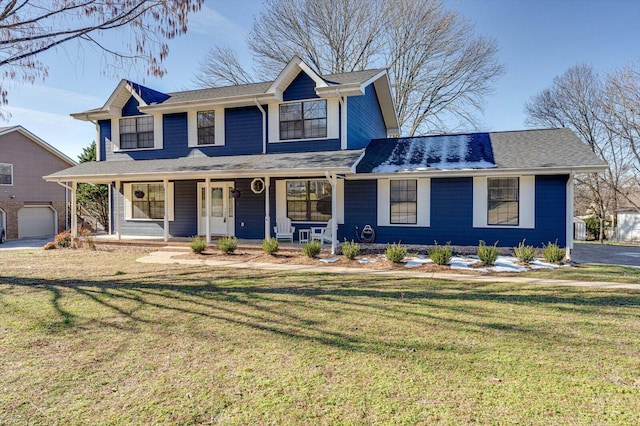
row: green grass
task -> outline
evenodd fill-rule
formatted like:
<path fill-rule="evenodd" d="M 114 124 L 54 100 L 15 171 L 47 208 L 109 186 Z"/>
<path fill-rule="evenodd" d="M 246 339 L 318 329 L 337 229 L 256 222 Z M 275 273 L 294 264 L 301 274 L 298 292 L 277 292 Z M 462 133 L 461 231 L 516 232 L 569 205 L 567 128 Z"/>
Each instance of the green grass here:
<path fill-rule="evenodd" d="M 569 267 L 560 267 L 553 269 L 548 269 L 532 270 L 525 273 L 517 273 L 501 274 L 501 275 L 522 277 L 552 279 L 565 280 L 592 281 L 630 283 L 636 284 L 640 283 L 640 269 L 636 268 L 620 266 L 591 264 L 580 264 Z"/>
<path fill-rule="evenodd" d="M 640 420 L 640 334 L 640 292 L 482 283 L 456 283 L 434 280 L 290 273 L 135 263 L 136 254 L 63 250 L 30 252 L 2 252 L 0 259 L 0 424 L 398 424 L 637 424 Z"/>

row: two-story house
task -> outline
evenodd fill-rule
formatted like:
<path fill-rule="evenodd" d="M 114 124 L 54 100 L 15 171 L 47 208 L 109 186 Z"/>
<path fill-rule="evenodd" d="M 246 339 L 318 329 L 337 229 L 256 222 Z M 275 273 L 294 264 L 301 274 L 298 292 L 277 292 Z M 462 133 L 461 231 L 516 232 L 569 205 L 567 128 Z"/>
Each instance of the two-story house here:
<path fill-rule="evenodd" d="M 42 180 L 43 173 L 49 174 L 68 168 L 77 163 L 37 136 L 21 126 L 0 127 L 0 227 L 7 239 L 50 236 L 66 229 L 67 219 L 68 192 L 64 187 Z"/>
<path fill-rule="evenodd" d="M 98 162 L 87 163 L 44 177 L 51 181 L 107 183 L 112 187 L 112 232 L 121 235 L 169 237 L 232 235 L 250 240 L 271 237 L 276 218 L 289 217 L 298 230 L 326 225 L 331 217 L 333 248 L 339 240 L 356 238 L 356 230 L 369 224 L 375 233 L 375 241 L 432 244 L 434 240 L 474 246 L 480 239 L 512 246 L 525 239 L 536 246 L 553 240 L 565 245 L 571 241 L 574 172 L 601 171 L 606 166 L 569 130 L 561 129 L 401 138 L 387 71 L 382 69 L 321 76 L 295 56 L 274 81 L 164 94 L 123 79 L 103 107 L 71 115 L 95 124 L 98 135 Z"/>

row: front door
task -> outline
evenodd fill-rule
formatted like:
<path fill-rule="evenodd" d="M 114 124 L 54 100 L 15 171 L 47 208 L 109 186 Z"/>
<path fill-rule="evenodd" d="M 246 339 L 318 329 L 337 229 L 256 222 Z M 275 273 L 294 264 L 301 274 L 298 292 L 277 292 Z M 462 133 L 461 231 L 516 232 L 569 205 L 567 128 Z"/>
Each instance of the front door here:
<path fill-rule="evenodd" d="M 210 234 L 220 236 L 231 236 L 235 234 L 235 201 L 231 194 L 233 187 L 233 182 L 212 182 L 210 185 L 210 213 L 209 217 L 210 229 Z M 206 187 L 205 183 L 198 183 L 198 235 L 206 235 L 206 222 L 207 218 L 206 197 Z"/>

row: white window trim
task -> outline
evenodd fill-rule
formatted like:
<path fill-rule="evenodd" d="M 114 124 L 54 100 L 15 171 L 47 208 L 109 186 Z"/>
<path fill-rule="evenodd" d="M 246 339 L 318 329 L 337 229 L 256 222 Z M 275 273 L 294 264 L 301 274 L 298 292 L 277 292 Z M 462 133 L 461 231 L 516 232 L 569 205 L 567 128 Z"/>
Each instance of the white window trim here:
<path fill-rule="evenodd" d="M 0 186 L 5 186 L 9 187 L 10 186 L 14 186 L 14 165 L 11 163 L 0 163 L 0 165 L 5 166 L 10 166 L 11 174 L 11 183 L 9 184 L 0 184 Z"/>
<path fill-rule="evenodd" d="M 162 182 L 137 182 L 133 183 L 123 183 L 125 203 L 124 202 L 125 211 L 124 220 L 129 221 L 152 222 L 164 221 L 164 218 L 156 219 L 133 218 L 132 211 L 132 198 L 133 200 L 132 187 L 133 184 L 162 184 Z M 169 181 L 168 186 L 169 192 L 168 197 L 165 193 L 165 203 L 168 202 L 169 221 L 174 221 L 174 183 Z"/>
<path fill-rule="evenodd" d="M 143 115 L 123 116 L 111 118 L 111 141 L 113 149 L 113 152 L 121 152 L 142 151 L 162 149 L 163 147 L 163 114 L 143 114 Z M 154 124 L 154 146 L 150 148 L 136 148 L 120 149 L 120 140 L 119 125 L 120 119 L 133 118 L 139 117 L 144 115 L 148 116 L 153 116 Z"/>
<path fill-rule="evenodd" d="M 276 180 L 276 218 L 287 217 L 286 185 L 286 181 L 326 180 L 326 177 L 319 177 L 315 178 L 311 177 L 310 178 L 290 179 L 286 179 Z M 337 213 L 338 224 L 344 224 L 344 179 L 337 179 L 337 190 L 331 190 L 336 193 Z M 325 223 L 327 222 L 309 221 L 291 221 L 295 224 L 306 224 Z"/>
<path fill-rule="evenodd" d="M 488 225 L 488 177 L 473 177 L 473 228 L 480 228 L 519 229 L 535 229 L 535 176 L 499 176 L 502 177 L 519 177 L 519 225 Z"/>
<path fill-rule="evenodd" d="M 191 110 L 187 111 L 188 142 L 188 146 L 195 148 L 200 147 L 221 146 L 225 146 L 225 108 L 202 108 L 197 110 Z M 197 128 L 197 112 L 210 111 L 214 110 L 215 122 L 215 144 L 198 145 Z"/>
<path fill-rule="evenodd" d="M 395 179 L 378 179 L 377 184 L 377 226 L 408 227 L 430 227 L 431 178 L 418 178 L 404 177 Z M 390 222 L 390 180 L 409 180 L 411 179 L 417 179 L 417 223 L 413 224 L 399 224 Z"/>
<path fill-rule="evenodd" d="M 339 102 L 338 98 L 313 98 L 311 99 L 302 99 L 279 103 L 272 103 L 268 104 L 268 139 L 269 143 L 284 143 L 334 139 L 339 139 Z M 283 104 L 319 100 L 326 99 L 327 103 L 327 136 L 320 138 L 292 139 L 280 140 L 280 119 L 279 106 Z"/>

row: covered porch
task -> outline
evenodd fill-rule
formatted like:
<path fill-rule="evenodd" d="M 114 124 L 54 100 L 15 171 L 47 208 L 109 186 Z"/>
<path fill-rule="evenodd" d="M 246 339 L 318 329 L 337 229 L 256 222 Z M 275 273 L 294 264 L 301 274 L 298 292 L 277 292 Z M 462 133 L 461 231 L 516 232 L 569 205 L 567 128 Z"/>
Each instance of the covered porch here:
<path fill-rule="evenodd" d="M 78 183 L 107 184 L 110 188 L 110 208 L 111 216 L 109 236 L 118 241 L 131 237 L 168 242 L 175 239 L 187 239 L 196 235 L 204 235 L 208 244 L 216 236 L 233 235 L 243 240 L 260 240 L 274 237 L 273 228 L 278 217 L 293 216 L 297 237 L 299 229 L 325 226 L 331 224 L 331 249 L 334 254 L 338 244 L 338 224 L 344 220 L 343 181 L 346 175 L 353 173 L 352 167 L 362 155 L 362 150 L 217 157 L 194 157 L 158 160 L 88 162 L 45 177 L 47 181 L 57 182 L 71 190 L 72 236 L 77 238 L 76 192 Z M 294 183 L 321 182 L 330 188 L 330 212 L 325 206 L 325 215 L 304 216 L 304 207 L 295 207 L 295 203 L 287 198 Z M 317 199 L 305 202 L 317 208 Z M 301 209 L 297 217 L 291 211 L 295 208 Z"/>

